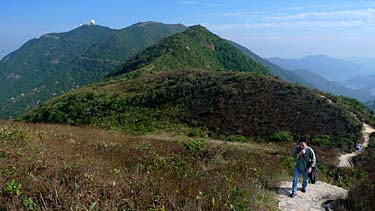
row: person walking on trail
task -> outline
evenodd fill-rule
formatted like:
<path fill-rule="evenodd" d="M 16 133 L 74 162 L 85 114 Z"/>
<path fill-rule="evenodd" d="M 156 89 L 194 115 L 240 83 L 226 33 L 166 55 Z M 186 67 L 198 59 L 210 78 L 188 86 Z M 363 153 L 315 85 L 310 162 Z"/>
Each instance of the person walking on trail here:
<path fill-rule="evenodd" d="M 356 151 L 359 153 L 361 149 L 361 145 L 362 144 L 358 143 L 356 145 Z"/>
<path fill-rule="evenodd" d="M 294 170 L 294 176 L 292 188 L 292 192 L 289 196 L 293 198 L 297 195 L 297 187 L 300 175 L 302 174 L 303 175 L 302 186 L 302 192 L 306 192 L 306 190 L 308 182 L 308 175 L 311 171 L 313 166 L 314 167 L 315 167 L 316 161 L 315 153 L 313 149 L 311 147 L 307 146 L 307 140 L 299 140 L 298 145 L 294 150 L 292 156 L 297 159 L 296 164 Z"/>

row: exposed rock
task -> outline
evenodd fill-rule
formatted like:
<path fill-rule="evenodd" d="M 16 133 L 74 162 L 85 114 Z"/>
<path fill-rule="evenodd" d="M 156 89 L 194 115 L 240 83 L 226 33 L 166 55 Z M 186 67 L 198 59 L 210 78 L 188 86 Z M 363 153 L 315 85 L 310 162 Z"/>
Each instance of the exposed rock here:
<path fill-rule="evenodd" d="M 305 193 L 298 191 L 296 196 L 294 198 L 290 198 L 289 195 L 291 192 L 292 182 L 284 182 L 280 185 L 277 193 L 278 207 L 283 211 L 325 211 L 327 204 L 326 202 L 330 200 L 343 199 L 347 197 L 348 191 L 342 188 L 323 182 L 318 181 L 314 184 L 309 184 L 307 188 L 307 192 Z M 301 185 L 301 183 L 298 184 Z"/>

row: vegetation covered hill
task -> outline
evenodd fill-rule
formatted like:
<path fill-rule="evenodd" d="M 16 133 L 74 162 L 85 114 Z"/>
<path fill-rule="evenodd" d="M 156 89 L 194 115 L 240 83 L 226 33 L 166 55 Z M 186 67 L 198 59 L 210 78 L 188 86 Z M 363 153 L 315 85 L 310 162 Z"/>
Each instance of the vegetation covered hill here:
<path fill-rule="evenodd" d="M 205 28 L 199 25 L 190 27 L 184 32 L 173 35 L 148 48 L 134 57 L 130 59 L 122 66 L 109 75 L 116 76 L 136 70 L 142 69 L 143 71 L 150 72 L 155 72 L 163 70 L 169 70 L 185 68 L 195 68 L 215 70 L 227 70 L 257 72 L 264 74 L 268 74 L 269 72 L 266 68 L 245 55 L 231 44 L 218 36 L 210 32 Z"/>
<path fill-rule="evenodd" d="M 168 36 L 186 29 L 186 27 L 178 24 L 170 25 L 153 22 L 145 22 L 136 24 L 120 30 L 115 30 L 105 27 L 97 25 L 84 25 L 68 32 L 62 33 L 53 33 L 44 35 L 37 39 L 33 39 L 24 44 L 21 48 L 5 57 L 0 62 L 0 117 L 13 117 L 23 112 L 27 109 L 55 96 L 63 93 L 75 87 L 102 80 L 109 73 L 111 69 L 124 62 L 128 57 L 132 56 Z"/>
<path fill-rule="evenodd" d="M 6 102 L 12 105 L 8 107 L 14 107 L 14 103 L 10 103 L 18 101 L 17 97 L 23 97 L 22 94 L 28 93 L 33 91 L 37 93 L 41 91 L 41 86 L 49 81 L 58 85 L 63 82 L 68 84 L 70 81 L 63 73 L 65 69 L 72 60 L 87 50 L 96 42 L 112 33 L 112 30 L 106 27 L 94 25 L 85 25 L 69 32 L 63 33 L 54 33 L 44 35 L 37 39 L 33 39 L 24 44 L 21 48 L 5 57 L 0 63 L 0 105 Z M 1 107 L 1 116 L 4 117 L 7 110 Z"/>
<path fill-rule="evenodd" d="M 287 83 L 278 79 L 253 73 L 241 73 L 220 71 L 185 70 L 179 70 L 162 72 L 155 74 L 142 74 L 138 71 L 127 74 L 120 78 L 83 88 L 52 100 L 23 116 L 23 120 L 33 122 L 45 122 L 64 123 L 76 125 L 92 125 L 135 133 L 144 133 L 173 128 L 177 128 L 181 125 L 200 129 L 213 136 L 228 135 L 244 135 L 254 139 L 261 138 L 278 141 L 290 141 L 293 136 L 309 136 L 317 142 L 344 147 L 348 146 L 352 147 L 360 136 L 361 123 L 353 113 L 355 110 L 360 118 L 373 122 L 372 116 L 366 108 L 359 109 L 355 108 L 357 101 L 329 96 L 329 100 L 315 91 L 296 85 Z"/>
<path fill-rule="evenodd" d="M 181 32 L 187 29 L 187 27 L 181 24 L 166 24 L 155 22 L 148 21 L 150 22 L 140 22 L 126 28 L 118 30 L 113 34 L 97 44 L 85 52 L 83 56 L 91 58 L 95 58 L 113 60 L 121 62 L 125 61 L 129 58 L 140 52 L 140 49 L 145 49 L 150 46 L 163 39 L 173 34 Z"/>

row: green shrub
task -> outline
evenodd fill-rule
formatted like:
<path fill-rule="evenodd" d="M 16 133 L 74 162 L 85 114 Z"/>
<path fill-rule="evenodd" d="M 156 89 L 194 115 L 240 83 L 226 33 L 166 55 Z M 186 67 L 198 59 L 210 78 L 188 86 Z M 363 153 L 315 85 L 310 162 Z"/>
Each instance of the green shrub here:
<path fill-rule="evenodd" d="M 22 192 L 21 193 L 21 189 L 22 185 L 18 183 L 18 182 L 13 179 L 10 181 L 6 182 L 6 184 L 4 188 L 5 193 L 9 195 L 10 196 L 20 196 Z"/>
<path fill-rule="evenodd" d="M 201 139 L 195 139 L 197 140 L 192 140 L 187 143 L 184 145 L 186 149 L 194 153 L 195 153 L 201 150 L 203 147 L 205 143 L 205 140 Z"/>
<path fill-rule="evenodd" d="M 241 135 L 232 135 L 227 137 L 223 140 L 230 142 L 247 142 L 247 138 Z"/>
<path fill-rule="evenodd" d="M 23 206 L 28 210 L 35 210 L 34 207 L 35 209 L 35 205 L 33 199 L 30 197 L 25 197 L 22 201 Z"/>
<path fill-rule="evenodd" d="M 6 126 L 6 125 L 0 127 L 0 140 L 11 139 L 9 140 L 19 141 L 17 140 L 29 141 L 31 138 L 31 134 L 29 129 L 16 127 L 14 126 Z"/>
<path fill-rule="evenodd" d="M 250 202 L 248 199 L 248 192 L 241 188 L 237 187 L 235 187 L 231 192 L 229 196 L 228 195 L 229 202 L 229 206 L 231 211 L 244 210 L 251 210 L 250 207 Z"/>
<path fill-rule="evenodd" d="M 322 136 L 312 138 L 311 143 L 318 146 L 325 145 L 330 145 L 332 144 L 331 139 L 330 137 L 326 135 L 322 135 Z"/>
<path fill-rule="evenodd" d="M 197 128 L 195 128 L 191 130 L 188 134 L 189 137 L 204 137 L 204 133 L 201 129 Z"/>
<path fill-rule="evenodd" d="M 290 132 L 286 131 L 280 131 L 276 133 L 271 136 L 270 139 L 271 141 L 280 142 L 291 142 L 293 141 L 293 137 Z"/>

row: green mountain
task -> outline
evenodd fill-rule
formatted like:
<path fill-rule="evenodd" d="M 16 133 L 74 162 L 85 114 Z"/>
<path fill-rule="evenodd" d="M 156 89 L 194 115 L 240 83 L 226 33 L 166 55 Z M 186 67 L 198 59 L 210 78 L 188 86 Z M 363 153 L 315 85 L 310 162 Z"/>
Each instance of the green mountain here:
<path fill-rule="evenodd" d="M 188 28 L 181 24 L 166 24 L 155 22 L 142 22 L 138 23 L 126 28 L 118 30 L 117 32 L 103 40 L 102 42 L 98 43 L 82 55 L 91 58 L 98 58 L 117 61 L 122 62 L 140 52 L 139 48 L 140 49 L 145 49 L 150 46 L 156 43 L 155 41 L 159 41 L 173 34 L 184 31 Z"/>
<path fill-rule="evenodd" d="M 45 122 L 64 123 L 76 125 L 93 125 L 111 129 L 117 129 L 132 133 L 145 133 L 157 130 L 166 130 L 184 125 L 188 127 L 197 127 L 210 133 L 227 135 L 231 134 L 265 138 L 270 137 L 277 139 L 285 133 L 297 136 L 326 137 L 329 143 L 340 145 L 353 145 L 360 135 L 361 124 L 356 115 L 352 115 L 354 106 L 347 103 L 345 98 L 338 98 L 334 96 L 328 96 L 331 101 L 321 96 L 322 93 L 277 79 L 270 76 L 263 76 L 256 73 L 243 73 L 223 71 L 195 70 L 178 69 L 165 71 L 153 74 L 141 74 L 137 71 L 126 74 L 121 77 L 80 89 L 49 101 L 33 111 L 23 115 L 22 120 L 33 122 Z M 358 111 L 357 116 L 373 123 L 372 117 L 368 110 Z"/>
<path fill-rule="evenodd" d="M 350 148 L 360 136 L 362 126 L 361 119 L 374 124 L 374 119 L 367 108 L 355 100 L 334 96 L 280 80 L 270 75 L 268 71 L 227 42 L 200 26 L 194 26 L 185 31 L 166 38 L 155 45 L 138 54 L 115 72 L 106 81 L 88 86 L 51 100 L 34 110 L 23 115 L 22 120 L 33 122 L 49 122 L 79 125 L 92 125 L 134 133 L 145 133 L 162 130 L 176 130 L 181 127 L 197 128 L 212 135 L 244 135 L 255 139 L 290 140 L 289 136 L 309 136 L 317 143 L 331 144 Z"/>
<path fill-rule="evenodd" d="M 116 30 L 97 25 L 84 25 L 68 32 L 62 33 L 52 33 L 44 35 L 37 39 L 33 39 L 24 44 L 21 48 L 10 54 L 0 61 L 0 118 L 3 117 L 15 116 L 23 112 L 27 109 L 55 96 L 60 95 L 69 90 L 94 82 L 102 80 L 112 69 L 123 62 L 123 61 L 166 37 L 178 32 L 185 30 L 185 26 L 178 24 L 170 25 L 153 22 L 145 22 L 136 24 L 120 30 Z"/>
<path fill-rule="evenodd" d="M 163 70 L 168 70 L 188 68 L 194 68 L 216 70 L 224 70 L 247 71 L 258 72 L 264 74 L 269 74 L 269 71 L 265 67 L 251 59 L 236 48 L 218 36 L 210 32 L 205 28 L 199 25 L 190 27 L 184 32 L 173 35 L 148 48 L 130 59 L 122 66 L 110 74 L 110 76 L 116 76 L 136 70 L 142 69 L 143 71 L 150 72 L 157 72 Z"/>

